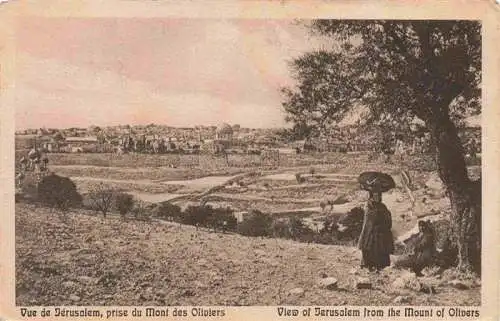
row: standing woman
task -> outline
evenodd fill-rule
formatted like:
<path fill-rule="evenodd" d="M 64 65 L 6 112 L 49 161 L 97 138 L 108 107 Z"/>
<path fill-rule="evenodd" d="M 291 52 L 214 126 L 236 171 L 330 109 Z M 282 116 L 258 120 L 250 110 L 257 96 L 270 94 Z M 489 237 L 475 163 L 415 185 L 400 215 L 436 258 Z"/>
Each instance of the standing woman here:
<path fill-rule="evenodd" d="M 395 187 L 394 181 L 390 175 L 377 172 L 364 172 L 358 178 L 361 188 L 369 192 L 369 198 L 365 207 L 363 225 L 358 244 L 359 249 L 362 251 L 362 257 L 361 268 L 366 267 L 371 271 L 375 270 L 378 271 L 390 265 L 390 256 L 393 252 L 394 248 L 393 236 L 391 231 L 392 225 L 391 213 L 382 202 L 382 192 L 386 192 L 390 189 Z"/>

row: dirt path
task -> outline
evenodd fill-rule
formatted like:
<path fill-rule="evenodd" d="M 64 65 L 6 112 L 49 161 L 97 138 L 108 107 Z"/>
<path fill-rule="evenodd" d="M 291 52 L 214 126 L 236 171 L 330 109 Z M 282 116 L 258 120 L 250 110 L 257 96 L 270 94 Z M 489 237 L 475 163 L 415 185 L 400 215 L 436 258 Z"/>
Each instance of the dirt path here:
<path fill-rule="evenodd" d="M 178 185 L 182 185 L 194 187 L 199 188 L 208 188 L 226 184 L 228 181 L 232 180 L 239 175 L 232 176 L 208 176 L 200 178 L 188 180 L 164 180 L 160 182 L 164 184 Z"/>
<path fill-rule="evenodd" d="M 134 191 L 132 192 L 128 192 L 131 194 L 136 198 L 144 202 L 151 203 L 159 203 L 169 201 L 171 202 L 174 201 L 191 196 L 191 195 L 187 194 L 165 193 L 157 193 L 155 194 L 139 192 Z"/>
<path fill-rule="evenodd" d="M 122 180 L 118 179 L 100 178 L 84 176 L 74 176 L 69 178 L 72 180 L 77 181 L 91 181 L 95 182 L 112 183 L 128 183 L 140 185 L 155 185 L 155 183 L 150 180 Z"/>
<path fill-rule="evenodd" d="M 275 202 L 282 203 L 319 203 L 323 199 L 316 199 L 308 198 L 310 199 L 281 198 L 269 198 L 251 195 L 224 193 L 217 192 L 217 193 L 210 194 L 209 199 L 215 198 L 217 199 L 228 200 L 251 201 Z"/>
<path fill-rule="evenodd" d="M 323 180 L 329 180 L 343 182 L 351 182 L 356 181 L 357 175 L 346 174 L 332 173 L 315 173 L 314 175 L 308 174 L 302 174 L 301 177 L 306 178 L 312 178 L 319 177 Z M 296 172 L 280 172 L 282 173 L 270 174 L 261 178 L 267 180 L 292 180 L 290 181 L 296 180 Z"/>
<path fill-rule="evenodd" d="M 160 183 L 156 183 L 149 180 L 126 180 L 90 177 L 72 177 L 70 178 L 76 182 L 96 182 L 122 184 L 129 184 L 146 186 L 150 187 L 155 186 L 161 187 L 167 185 L 180 185 L 185 187 L 179 189 L 174 193 L 149 193 L 141 191 L 129 190 L 128 192 L 144 202 L 157 203 L 167 201 L 178 201 L 182 199 L 189 199 L 194 200 L 210 194 L 220 189 L 225 185 L 238 180 L 253 173 L 246 173 L 244 174 L 229 176 L 209 176 L 197 179 L 190 180 L 164 181 Z"/>
<path fill-rule="evenodd" d="M 220 188 L 229 182 L 241 176 L 240 174 L 235 176 L 228 176 L 206 177 L 198 179 L 179 181 L 164 181 L 161 183 L 156 183 L 150 180 L 125 180 L 104 178 L 86 177 L 70 177 L 77 183 L 99 182 L 106 183 L 121 184 L 125 186 L 130 185 L 137 185 L 151 188 L 156 186 L 160 189 L 166 185 L 185 185 L 185 188 L 178 189 L 175 193 L 164 192 L 154 193 L 150 193 L 142 191 L 138 191 L 131 188 L 128 192 L 140 200 L 152 203 L 157 203 L 167 201 L 176 201 L 185 198 L 194 198 L 203 196 L 209 191 Z"/>
<path fill-rule="evenodd" d="M 62 169 L 88 170 L 89 169 L 102 169 L 119 171 L 124 172 L 140 172 L 153 169 L 150 167 L 128 167 L 110 166 L 106 166 L 86 165 L 50 165 L 50 169 L 52 169 L 56 171 Z M 164 167 L 161 169 L 168 169 L 168 167 Z M 157 168 L 152 168 L 155 169 L 159 169 Z"/>
<path fill-rule="evenodd" d="M 354 207 L 363 205 L 362 203 L 355 201 L 357 202 L 351 202 L 338 205 L 334 205 L 332 209 L 328 208 L 327 210 L 322 210 L 321 207 L 310 207 L 298 209 L 289 210 L 273 211 L 272 214 L 277 215 L 291 214 L 310 213 L 333 214 L 344 214 Z"/>

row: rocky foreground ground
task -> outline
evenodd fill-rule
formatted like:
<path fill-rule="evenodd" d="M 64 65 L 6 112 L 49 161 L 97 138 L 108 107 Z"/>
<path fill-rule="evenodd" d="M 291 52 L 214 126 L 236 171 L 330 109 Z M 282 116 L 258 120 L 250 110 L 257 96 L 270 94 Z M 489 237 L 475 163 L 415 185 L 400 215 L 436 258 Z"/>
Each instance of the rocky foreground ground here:
<path fill-rule="evenodd" d="M 282 305 L 407 305 L 480 305 L 480 281 L 447 270 L 441 275 L 433 274 L 430 269 L 427 276 L 418 279 L 409 272 L 389 268 L 379 274 L 370 274 L 359 270 L 359 251 L 351 247 L 299 243 L 288 240 L 253 238 L 232 234 L 213 233 L 188 226 L 155 221 L 145 222 L 131 220 L 125 221 L 117 217 L 102 218 L 81 210 L 69 212 L 64 218 L 60 213 L 19 202 L 16 206 L 16 305 Z"/>

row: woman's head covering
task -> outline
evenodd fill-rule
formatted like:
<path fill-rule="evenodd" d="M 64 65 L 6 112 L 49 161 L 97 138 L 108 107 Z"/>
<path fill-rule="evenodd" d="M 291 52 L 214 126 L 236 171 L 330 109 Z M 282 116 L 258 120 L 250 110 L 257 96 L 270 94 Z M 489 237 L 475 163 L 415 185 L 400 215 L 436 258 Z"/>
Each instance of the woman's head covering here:
<path fill-rule="evenodd" d="M 380 193 L 385 192 L 395 187 L 395 183 L 393 179 L 390 175 L 384 173 L 378 172 L 368 171 L 370 172 L 364 172 L 359 175 L 358 180 L 362 189 L 372 192 L 378 192 Z"/>

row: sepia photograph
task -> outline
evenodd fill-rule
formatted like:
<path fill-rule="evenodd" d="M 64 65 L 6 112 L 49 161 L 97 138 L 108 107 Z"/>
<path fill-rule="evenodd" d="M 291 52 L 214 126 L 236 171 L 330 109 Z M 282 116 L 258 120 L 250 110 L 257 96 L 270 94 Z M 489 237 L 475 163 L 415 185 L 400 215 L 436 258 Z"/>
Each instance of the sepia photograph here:
<path fill-rule="evenodd" d="M 276 316 L 296 316 L 295 306 L 313 306 L 310 317 L 382 317 L 388 313 L 376 307 L 401 306 L 405 317 L 436 317 L 433 307 L 446 307 L 447 318 L 478 318 L 482 302 L 482 265 L 487 264 L 482 247 L 482 175 L 484 169 L 483 108 L 483 36 L 481 19 L 377 19 L 201 17 L 79 17 L 19 16 L 16 21 L 13 129 L 13 208 L 15 244 L 14 297 L 23 317 L 31 317 L 29 307 L 56 307 L 57 317 L 104 317 L 96 307 L 144 306 L 146 317 L 168 317 L 174 306 L 189 306 L 185 316 L 225 317 L 224 307 L 277 307 Z M 112 317 L 127 317 L 126 310 L 117 310 Z"/>

